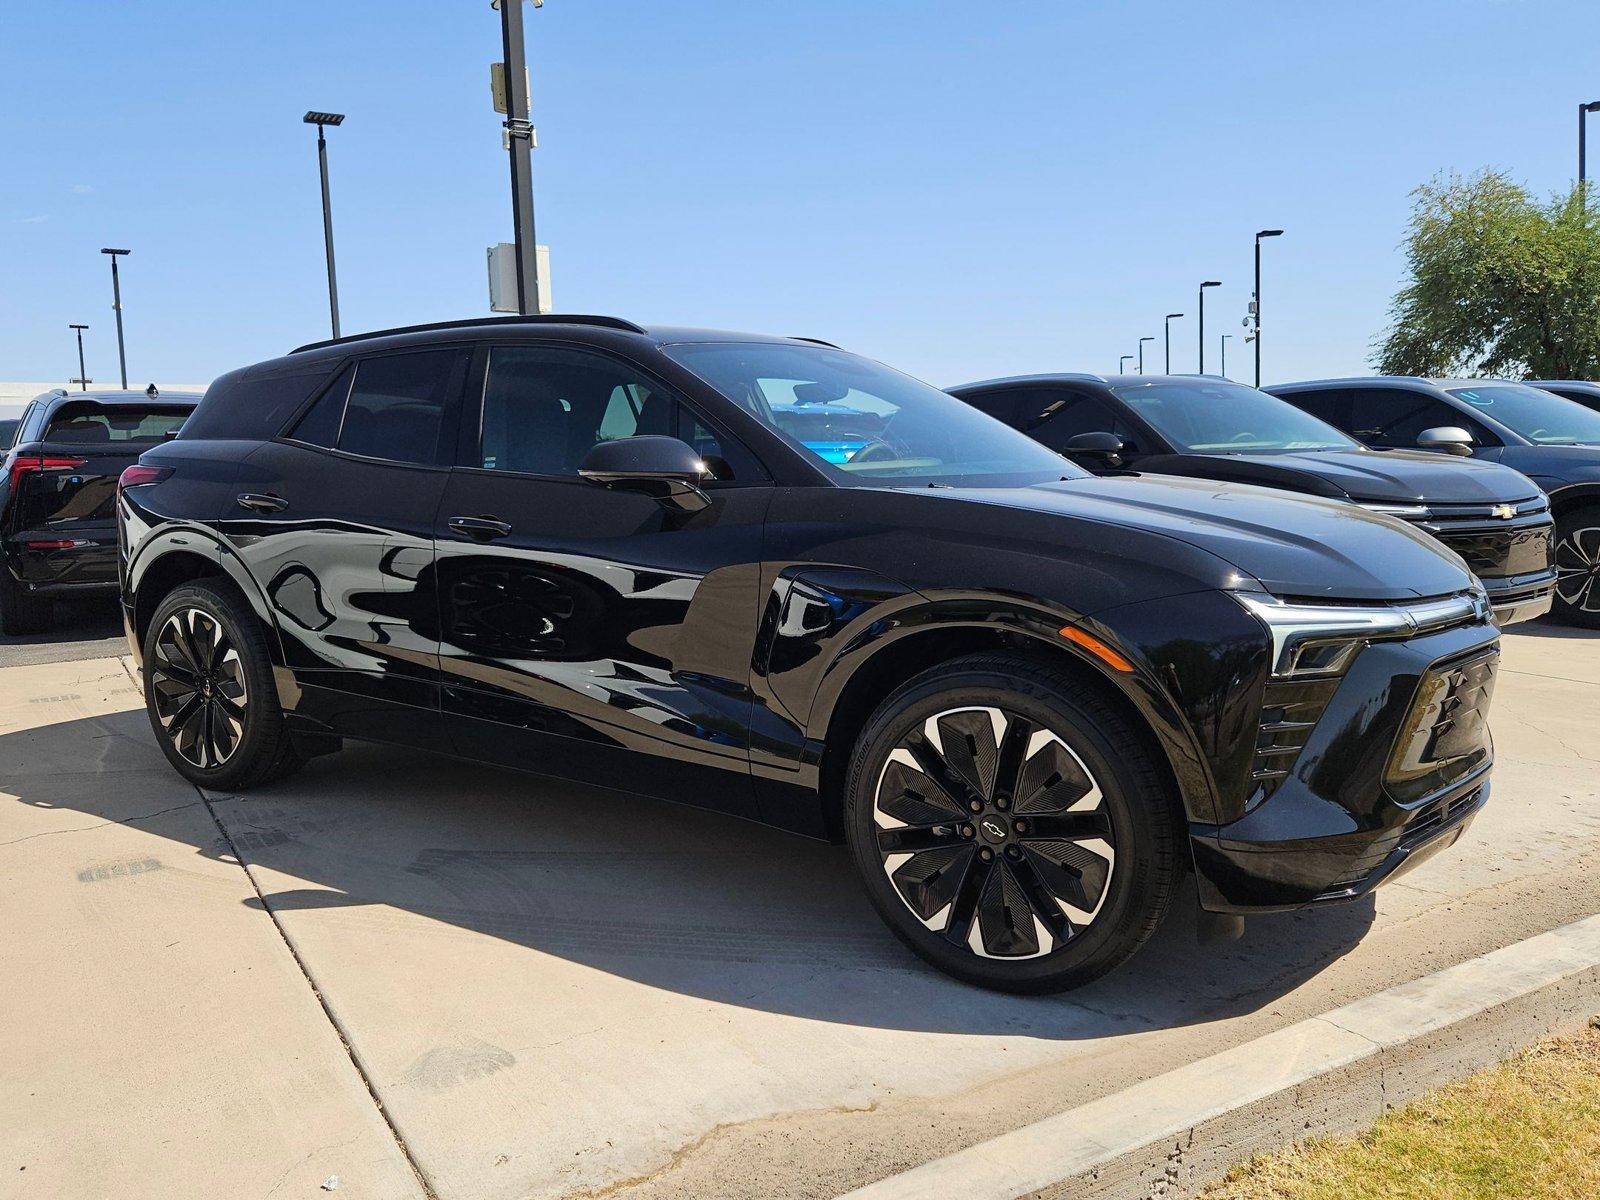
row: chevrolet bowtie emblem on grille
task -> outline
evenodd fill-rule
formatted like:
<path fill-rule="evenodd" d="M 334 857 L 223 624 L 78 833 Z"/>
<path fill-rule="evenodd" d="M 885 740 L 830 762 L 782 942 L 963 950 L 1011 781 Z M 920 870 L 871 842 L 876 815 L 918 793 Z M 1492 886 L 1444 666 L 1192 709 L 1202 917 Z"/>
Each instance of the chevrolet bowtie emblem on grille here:
<path fill-rule="evenodd" d="M 1514 505 L 1508 504 L 1497 504 L 1491 507 L 1491 516 L 1502 519 L 1512 519 L 1516 514 L 1516 509 Z"/>

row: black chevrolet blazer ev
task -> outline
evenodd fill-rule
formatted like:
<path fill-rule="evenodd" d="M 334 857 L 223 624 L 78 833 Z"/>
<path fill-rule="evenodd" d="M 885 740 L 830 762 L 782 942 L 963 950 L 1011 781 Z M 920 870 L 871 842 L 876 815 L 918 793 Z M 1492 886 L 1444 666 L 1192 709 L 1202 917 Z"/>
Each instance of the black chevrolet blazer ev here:
<path fill-rule="evenodd" d="M 1038 991 L 1077 985 L 1121 963 L 1152 933 L 1192 865 L 1203 910 L 1226 915 L 1351 899 L 1455 840 L 1487 799 L 1492 751 L 1485 723 L 1498 642 L 1482 587 L 1427 535 L 1343 504 L 1197 480 L 1093 476 L 939 390 L 817 341 L 638 326 L 613 318 L 569 316 L 466 321 L 322 342 L 217 379 L 181 433 L 123 474 L 118 501 L 124 612 L 157 741 L 180 774 L 204 786 L 237 791 L 281 775 L 347 737 L 392 741 L 689 803 L 848 843 L 871 901 L 900 939 L 947 972 L 990 987 Z"/>
<path fill-rule="evenodd" d="M 1460 555 L 1484 583 L 1500 626 L 1541 616 L 1551 609 L 1556 580 L 1551 509 L 1539 486 L 1509 467 L 1412 449 L 1372 450 L 1331 426 L 1262 391 L 1215 377 L 1060 374 L 1010 378 L 957 386 L 949 391 L 1093 471 L 1136 470 L 1266 486 L 1348 501 L 1417 525 Z"/>

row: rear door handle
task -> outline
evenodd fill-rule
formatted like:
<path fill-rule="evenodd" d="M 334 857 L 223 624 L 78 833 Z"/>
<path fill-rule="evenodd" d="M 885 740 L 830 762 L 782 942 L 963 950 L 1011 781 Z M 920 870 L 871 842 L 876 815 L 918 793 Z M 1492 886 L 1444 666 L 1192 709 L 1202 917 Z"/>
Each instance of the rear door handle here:
<path fill-rule="evenodd" d="M 447 524 L 452 531 L 462 536 L 469 537 L 479 540 L 488 540 L 508 536 L 512 531 L 511 525 L 494 517 L 479 517 L 457 516 L 448 519 Z"/>
<path fill-rule="evenodd" d="M 240 507 L 262 512 L 277 512 L 288 508 L 288 501 L 277 495 L 244 493 L 237 496 L 236 501 Z"/>

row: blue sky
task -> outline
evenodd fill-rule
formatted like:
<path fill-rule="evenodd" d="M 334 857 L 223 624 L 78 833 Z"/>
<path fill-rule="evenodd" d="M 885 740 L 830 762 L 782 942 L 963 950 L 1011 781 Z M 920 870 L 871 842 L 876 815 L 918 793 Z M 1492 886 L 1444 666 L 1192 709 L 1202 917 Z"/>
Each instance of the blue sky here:
<path fill-rule="evenodd" d="M 538 148 L 534 167 L 540 241 L 551 244 L 557 309 L 828 338 L 944 384 L 995 374 L 1052 369 L 1110 370 L 1174 310 L 1174 370 L 1195 369 L 1195 285 L 1208 277 L 1208 367 L 1220 332 L 1242 333 L 1254 229 L 1279 225 L 1289 232 L 1266 249 L 1267 380 L 1362 370 L 1404 266 L 1398 252 L 1412 187 L 1439 171 L 1501 167 L 1541 192 L 1568 185 L 1575 170 L 1575 104 L 1600 96 L 1600 5 L 1572 2 L 1266 4 L 761 0 L 550 0 L 527 13 Z M 90 375 L 114 379 L 115 345 L 104 244 L 131 247 L 124 280 L 131 381 L 196 380 L 327 334 L 314 132 L 299 121 L 309 107 L 349 113 L 330 139 L 343 320 L 347 331 L 486 313 L 484 246 L 510 237 L 507 173 L 486 65 L 499 56 L 498 19 L 486 0 L 9 4 L 0 18 L 0 137 L 7 185 L 0 195 L 0 379 L 64 380 L 77 370 L 68 322 L 89 322 Z M 1230 341 L 1229 374 L 1248 379 L 1247 346 Z"/>

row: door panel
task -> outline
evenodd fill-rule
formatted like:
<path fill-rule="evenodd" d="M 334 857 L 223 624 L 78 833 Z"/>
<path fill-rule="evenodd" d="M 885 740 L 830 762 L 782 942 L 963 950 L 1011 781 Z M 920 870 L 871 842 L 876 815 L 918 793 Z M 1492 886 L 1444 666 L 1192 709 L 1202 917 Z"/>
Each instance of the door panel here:
<path fill-rule="evenodd" d="M 611 490 L 577 478 L 576 466 L 597 440 L 683 430 L 686 413 L 675 398 L 619 361 L 566 348 L 496 348 L 489 360 L 479 443 L 449 479 L 436 525 L 443 709 L 456 746 L 466 755 L 743 814 L 755 811 L 749 777 L 750 672 L 759 612 L 759 567 L 769 487 L 711 484 L 709 507 L 688 514 L 636 493 Z M 736 447 L 722 444 L 721 470 L 743 461 Z"/>

